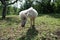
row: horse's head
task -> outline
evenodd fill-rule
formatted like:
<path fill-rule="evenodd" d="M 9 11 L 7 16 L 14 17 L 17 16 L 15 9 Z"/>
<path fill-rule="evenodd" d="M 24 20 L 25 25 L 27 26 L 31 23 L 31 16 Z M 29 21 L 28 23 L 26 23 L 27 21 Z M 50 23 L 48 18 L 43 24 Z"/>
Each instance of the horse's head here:
<path fill-rule="evenodd" d="M 27 20 L 24 16 L 21 20 L 21 26 L 24 27 L 25 27 L 25 25 Z"/>

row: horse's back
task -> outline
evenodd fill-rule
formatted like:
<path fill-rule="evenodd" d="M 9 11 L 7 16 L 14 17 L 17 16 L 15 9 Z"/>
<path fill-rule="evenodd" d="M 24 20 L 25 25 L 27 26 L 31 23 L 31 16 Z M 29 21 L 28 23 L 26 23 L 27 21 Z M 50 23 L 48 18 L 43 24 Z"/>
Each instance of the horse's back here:
<path fill-rule="evenodd" d="M 29 17 L 37 17 L 38 13 L 35 9 L 33 9 L 29 11 L 28 14 Z"/>

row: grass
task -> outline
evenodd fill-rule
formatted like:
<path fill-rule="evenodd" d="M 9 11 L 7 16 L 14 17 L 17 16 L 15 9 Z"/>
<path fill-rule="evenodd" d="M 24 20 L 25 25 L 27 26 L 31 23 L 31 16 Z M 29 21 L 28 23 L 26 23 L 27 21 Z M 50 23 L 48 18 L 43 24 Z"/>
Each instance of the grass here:
<path fill-rule="evenodd" d="M 60 14 L 41 14 L 41 15 L 37 17 L 35 21 L 36 21 L 36 26 L 35 27 L 31 27 L 29 26 L 30 24 L 29 18 L 26 25 L 24 28 L 20 27 L 20 17 L 19 19 L 18 15 L 14 15 L 6 16 L 6 19 L 5 20 L 1 20 L 1 16 L 0 19 L 0 40 L 59 40 L 60 32 Z"/>

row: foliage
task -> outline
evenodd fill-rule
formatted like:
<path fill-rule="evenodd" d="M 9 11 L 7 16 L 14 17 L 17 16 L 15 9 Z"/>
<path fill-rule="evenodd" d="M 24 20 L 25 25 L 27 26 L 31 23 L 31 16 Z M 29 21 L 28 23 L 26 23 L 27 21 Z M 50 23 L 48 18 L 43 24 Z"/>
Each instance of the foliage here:
<path fill-rule="evenodd" d="M 47 1 L 43 0 L 41 2 L 36 0 L 36 2 L 36 3 L 34 6 L 33 2 L 35 2 L 34 0 L 31 4 L 31 1 L 29 1 L 27 0 L 24 5 L 23 11 L 25 9 L 27 9 L 32 6 L 39 12 L 37 13 L 60 13 L 59 8 L 60 10 L 60 4 L 59 0 L 57 1 L 50 2 L 52 1 L 50 0 L 45 0 Z"/>
<path fill-rule="evenodd" d="M 40 13 L 53 13 L 54 11 L 54 3 L 50 3 L 50 1 L 45 1 L 47 2 L 44 1 L 40 2 L 36 2 L 39 4 L 33 6 L 38 10 L 37 11 Z M 36 7 L 37 7 L 38 8 L 36 8 Z"/>
<path fill-rule="evenodd" d="M 2 19 L 5 19 L 6 16 L 7 6 L 13 4 L 17 2 L 19 0 L 15 0 L 15 1 L 10 3 L 9 0 L 0 0 L 0 2 L 1 2 L 3 6 L 1 7 L 3 8 L 2 13 Z M 13 0 L 11 0 L 11 1 L 12 1 Z"/>
<path fill-rule="evenodd" d="M 7 11 L 7 15 L 18 15 L 19 13 L 19 9 L 15 7 L 9 6 L 8 5 Z"/>
<path fill-rule="evenodd" d="M 33 4 L 34 0 L 25 0 L 25 2 L 23 6 L 22 5 L 20 11 L 25 10 L 31 7 L 32 5 L 33 7 Z"/>

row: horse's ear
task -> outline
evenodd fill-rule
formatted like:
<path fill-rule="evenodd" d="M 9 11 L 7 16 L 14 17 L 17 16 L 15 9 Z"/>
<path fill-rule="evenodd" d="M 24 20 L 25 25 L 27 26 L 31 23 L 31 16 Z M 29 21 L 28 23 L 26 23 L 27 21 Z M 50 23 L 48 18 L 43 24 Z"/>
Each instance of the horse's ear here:
<path fill-rule="evenodd" d="M 32 8 L 34 7 L 29 7 Z"/>

